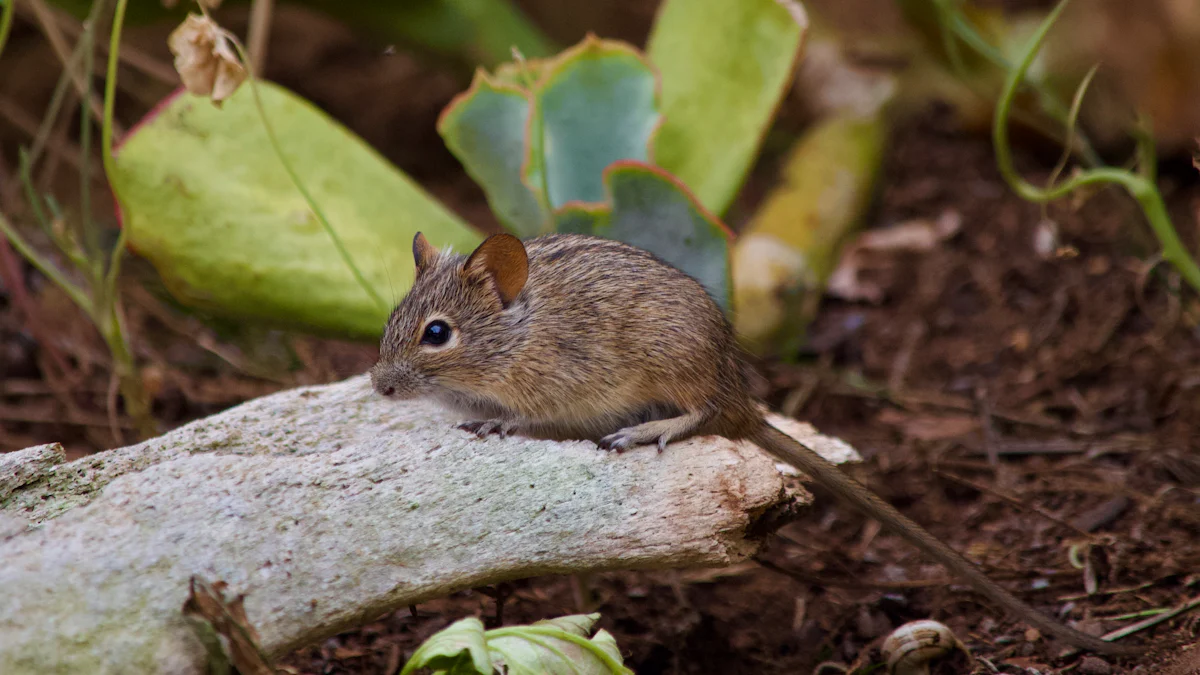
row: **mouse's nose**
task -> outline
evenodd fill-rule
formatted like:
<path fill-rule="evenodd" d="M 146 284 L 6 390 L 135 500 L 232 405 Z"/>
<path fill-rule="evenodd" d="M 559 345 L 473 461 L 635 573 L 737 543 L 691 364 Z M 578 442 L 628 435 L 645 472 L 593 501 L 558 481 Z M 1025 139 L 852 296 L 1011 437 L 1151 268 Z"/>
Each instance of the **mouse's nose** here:
<path fill-rule="evenodd" d="M 377 393 L 385 397 L 393 397 L 396 393 L 395 374 L 389 369 L 378 364 L 370 371 L 370 377 L 373 388 Z"/>

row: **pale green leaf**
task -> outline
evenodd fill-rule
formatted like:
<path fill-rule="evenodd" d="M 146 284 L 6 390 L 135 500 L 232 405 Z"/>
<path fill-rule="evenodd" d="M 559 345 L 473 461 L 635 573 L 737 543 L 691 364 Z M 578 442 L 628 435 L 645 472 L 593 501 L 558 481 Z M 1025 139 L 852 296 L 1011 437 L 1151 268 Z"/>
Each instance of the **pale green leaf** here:
<path fill-rule="evenodd" d="M 427 639 L 416 651 L 401 671 L 403 675 L 417 668 L 428 667 L 437 672 L 444 672 L 456 675 L 492 675 L 495 669 L 490 656 L 486 642 L 483 624 L 478 618 L 470 617 L 456 622 Z"/>
<path fill-rule="evenodd" d="M 592 628 L 599 619 L 601 615 L 597 613 L 585 614 L 570 615 L 549 619 L 537 621 L 532 625 L 539 626 L 548 626 L 557 628 L 582 636 L 586 636 L 590 633 Z"/>
<path fill-rule="evenodd" d="M 206 100 L 183 93 L 166 100 L 129 134 L 117 153 L 112 183 L 124 207 L 123 226 L 129 228 L 130 246 L 154 265 L 170 291 L 181 303 L 221 315 L 251 319 L 323 333 L 370 339 L 380 336 L 389 310 L 376 304 L 354 278 L 270 146 L 249 87 L 243 87 L 219 109 Z M 414 273 L 411 244 L 416 231 L 423 231 L 434 246 L 470 250 L 483 238 L 363 142 L 311 104 L 280 87 L 262 81 L 259 85 L 266 111 L 289 160 L 347 248 L 353 260 L 379 295 L 394 302 L 408 290 Z"/>
<path fill-rule="evenodd" d="M 661 75 L 663 125 L 656 136 L 653 149 L 655 162 L 684 182 L 707 209 L 720 216 L 738 192 L 752 164 L 781 99 L 790 86 L 806 27 L 803 10 L 795 0 L 664 0 L 648 43 L 648 56 Z"/>
<path fill-rule="evenodd" d="M 601 630 L 590 640 L 586 639 L 600 614 L 570 616 L 538 622 L 528 626 L 518 626 L 489 632 L 489 647 L 495 654 L 494 659 L 503 664 L 511 675 L 609 675 L 631 673 L 622 664 L 620 652 L 610 634 Z"/>

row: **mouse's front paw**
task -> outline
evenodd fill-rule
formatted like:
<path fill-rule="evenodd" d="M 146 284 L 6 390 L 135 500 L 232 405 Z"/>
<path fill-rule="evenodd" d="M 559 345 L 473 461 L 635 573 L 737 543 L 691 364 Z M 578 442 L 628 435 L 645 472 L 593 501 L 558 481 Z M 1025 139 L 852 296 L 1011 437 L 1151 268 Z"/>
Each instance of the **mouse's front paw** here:
<path fill-rule="evenodd" d="M 457 424 L 456 428 L 473 433 L 478 437 L 483 438 L 490 434 L 496 434 L 503 438 L 508 436 L 516 431 L 517 427 L 514 423 L 499 419 L 491 419 L 487 420 L 470 421 Z"/>
<path fill-rule="evenodd" d="M 629 433 L 629 429 L 623 429 L 603 437 L 598 441 L 598 445 L 601 449 L 614 451 L 620 453 L 636 445 L 633 435 Z"/>

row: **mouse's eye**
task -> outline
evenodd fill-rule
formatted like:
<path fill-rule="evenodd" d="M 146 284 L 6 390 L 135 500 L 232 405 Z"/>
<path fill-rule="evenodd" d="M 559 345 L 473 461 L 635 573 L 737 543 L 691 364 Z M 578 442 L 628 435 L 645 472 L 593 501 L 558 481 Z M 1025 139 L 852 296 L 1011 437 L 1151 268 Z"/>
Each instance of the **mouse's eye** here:
<path fill-rule="evenodd" d="M 452 333 L 451 327 L 444 320 L 435 320 L 428 323 L 423 332 L 421 339 L 421 344 L 436 346 L 445 345 L 449 340 Z"/>

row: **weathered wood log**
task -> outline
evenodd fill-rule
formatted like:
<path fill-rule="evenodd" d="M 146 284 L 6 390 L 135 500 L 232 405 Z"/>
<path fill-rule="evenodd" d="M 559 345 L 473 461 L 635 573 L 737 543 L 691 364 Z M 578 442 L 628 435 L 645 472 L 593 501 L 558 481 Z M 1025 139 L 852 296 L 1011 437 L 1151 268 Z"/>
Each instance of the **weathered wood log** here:
<path fill-rule="evenodd" d="M 372 395 L 365 376 L 332 385 L 291 390 L 252 401 L 146 442 L 65 463 L 61 447 L 46 445 L 0 456 L 0 673 L 202 673 L 206 657 L 194 630 L 181 613 L 192 574 L 229 583 L 228 595 L 245 593 L 245 608 L 268 653 L 278 654 L 369 620 L 394 609 L 467 588 L 536 575 L 620 569 L 726 565 L 744 559 L 759 548 L 755 524 L 807 502 L 807 494 L 756 447 L 709 437 L 673 444 L 661 455 L 650 446 L 615 456 L 587 443 L 475 437 L 452 427 L 455 420 L 429 403 L 392 403 Z M 853 449 L 793 422 L 787 430 L 838 462 L 854 457 Z"/>

